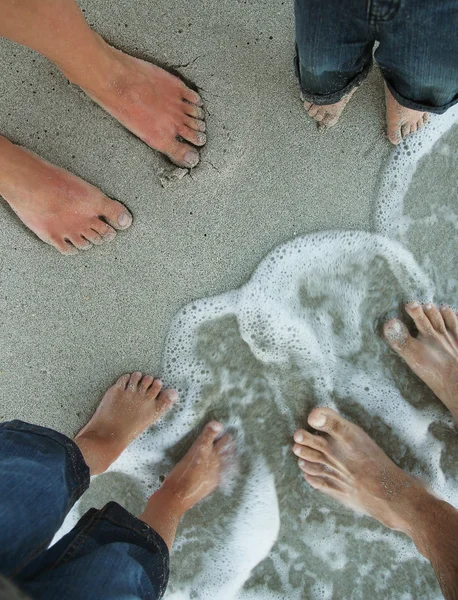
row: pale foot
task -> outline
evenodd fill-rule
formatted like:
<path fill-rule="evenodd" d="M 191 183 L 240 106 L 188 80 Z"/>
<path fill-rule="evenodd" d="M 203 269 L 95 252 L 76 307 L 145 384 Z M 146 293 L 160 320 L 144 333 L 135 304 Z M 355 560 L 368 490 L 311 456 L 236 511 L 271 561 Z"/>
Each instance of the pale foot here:
<path fill-rule="evenodd" d="M 202 99 L 198 94 L 189 88 L 177 77 L 155 65 L 128 55 L 108 45 L 99 38 L 103 46 L 103 51 L 110 59 L 103 75 L 97 74 L 90 80 L 90 74 L 73 78 L 91 98 L 133 133 L 151 147 L 161 152 L 177 165 L 189 168 L 195 167 L 200 159 L 199 153 L 195 146 L 203 146 L 206 142 L 204 113 Z"/>
<path fill-rule="evenodd" d="M 386 110 L 387 112 L 387 136 L 391 143 L 398 145 L 404 138 L 422 128 L 428 121 L 430 117 L 429 113 L 415 110 L 407 108 L 398 103 L 385 83 Z"/>
<path fill-rule="evenodd" d="M 75 254 L 79 250 L 85 250 L 113 239 L 116 235 L 116 230 L 126 229 L 132 224 L 132 216 L 122 204 L 108 198 L 98 189 L 74 175 L 43 160 L 35 154 L 21 147 L 17 146 L 0 136 L 0 193 L 25 225 L 30 229 L 43 241 L 53 246 L 63 254 Z"/>
<path fill-rule="evenodd" d="M 448 306 L 442 306 L 440 311 L 434 304 L 428 303 L 423 306 L 417 302 L 413 302 L 406 305 L 406 311 L 413 320 L 418 331 L 418 337 L 414 338 L 410 334 L 406 326 L 398 319 L 392 319 L 385 324 L 384 329 L 385 338 L 388 343 L 406 362 L 415 374 L 419 376 L 445 405 L 458 422 L 458 318 L 454 311 Z"/>
<path fill-rule="evenodd" d="M 301 429 L 295 431 L 293 451 L 299 458 L 298 462 L 304 478 L 312 487 L 321 491 L 356 511 L 372 516 L 389 528 L 406 532 L 410 501 L 421 492 L 425 491 L 423 484 L 397 467 L 364 431 L 329 408 L 318 408 L 313 410 L 308 419 L 308 424 L 322 434 L 313 434 Z"/>
<path fill-rule="evenodd" d="M 339 102 L 328 105 L 316 105 L 305 100 L 301 97 L 304 103 L 304 107 L 309 116 L 315 120 L 320 127 L 326 128 L 334 126 L 338 121 L 344 109 L 357 89 L 355 87 L 351 92 L 342 98 Z"/>
<path fill-rule="evenodd" d="M 118 380 L 105 394 L 94 415 L 75 437 L 75 442 L 81 450 L 92 476 L 104 472 L 119 456 L 131 442 L 147 428 L 158 420 L 172 405 L 177 399 L 177 393 L 173 390 L 161 391 L 162 381 L 138 372 L 121 376 Z"/>

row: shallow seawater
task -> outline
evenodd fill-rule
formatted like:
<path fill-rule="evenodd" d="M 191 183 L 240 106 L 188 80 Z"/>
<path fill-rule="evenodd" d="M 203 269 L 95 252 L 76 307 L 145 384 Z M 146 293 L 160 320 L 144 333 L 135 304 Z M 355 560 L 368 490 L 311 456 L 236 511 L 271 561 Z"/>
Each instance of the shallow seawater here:
<path fill-rule="evenodd" d="M 141 511 L 141 498 L 159 486 L 160 479 L 185 451 L 204 423 L 212 417 L 223 422 L 236 440 L 240 462 L 222 489 L 190 511 L 181 524 L 173 552 L 171 576 L 166 598 L 177 600 L 206 598 L 343 600 L 441 598 L 433 570 L 404 535 L 389 531 L 367 516 L 357 515 L 309 487 L 301 478 L 291 447 L 292 434 L 315 405 L 329 405 L 365 429 L 399 466 L 425 479 L 438 494 L 456 505 L 458 501 L 458 453 L 454 425 L 446 409 L 387 346 L 381 336 L 381 324 L 395 314 L 407 320 L 402 304 L 414 298 L 456 303 L 458 283 L 454 274 L 458 251 L 457 180 L 435 181 L 433 176 L 439 161 L 448 161 L 448 172 L 458 172 L 458 127 L 453 125 L 455 112 L 434 121 L 430 133 L 398 149 L 381 177 L 380 196 L 374 208 L 374 232 L 326 232 L 300 237 L 282 245 L 264 259 L 246 286 L 222 296 L 200 300 L 184 308 L 174 319 L 164 353 L 162 378 L 180 391 L 180 404 L 157 429 L 144 434 L 107 473 L 92 482 L 98 487 L 109 485 L 111 499 L 126 477 L 131 511 Z M 86 510 L 92 497 L 87 494 L 73 515 Z"/>

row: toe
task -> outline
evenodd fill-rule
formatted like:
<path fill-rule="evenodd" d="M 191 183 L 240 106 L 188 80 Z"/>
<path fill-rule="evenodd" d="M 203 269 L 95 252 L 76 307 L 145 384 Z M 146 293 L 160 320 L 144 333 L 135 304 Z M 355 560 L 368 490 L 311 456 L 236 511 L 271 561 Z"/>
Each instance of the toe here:
<path fill-rule="evenodd" d="M 335 479 L 336 477 L 335 473 L 331 469 L 322 463 L 310 462 L 299 458 L 298 465 L 303 472 L 313 476 L 325 476 L 331 479 Z"/>
<path fill-rule="evenodd" d="M 223 430 L 223 425 L 217 421 L 213 420 L 206 424 L 202 431 L 199 435 L 196 441 L 197 444 L 208 448 L 212 448 L 213 444 L 216 440 L 221 434 Z"/>
<path fill-rule="evenodd" d="M 139 391 L 142 395 L 146 394 L 148 390 L 152 383 L 153 383 L 154 379 L 152 376 L 148 375 L 144 375 L 140 381 L 139 384 Z"/>
<path fill-rule="evenodd" d="M 91 242 L 94 245 L 99 245 L 103 244 L 104 240 L 102 236 L 96 231 L 92 229 L 91 229 L 84 233 L 84 238 Z"/>
<path fill-rule="evenodd" d="M 307 112 L 309 111 L 313 104 L 312 103 L 307 101 L 303 101 L 304 107 Z"/>
<path fill-rule="evenodd" d="M 122 390 L 125 390 L 128 383 L 131 375 L 129 374 L 125 374 L 118 378 L 118 379 L 116 383 L 115 382 L 115 386 Z"/>
<path fill-rule="evenodd" d="M 127 387 L 128 390 L 133 391 L 137 391 L 137 388 L 140 381 L 142 377 L 142 373 L 140 372 L 134 372 L 130 377 Z"/>
<path fill-rule="evenodd" d="M 196 104 L 191 104 L 187 102 L 183 102 L 183 112 L 187 115 L 196 119 L 203 120 L 205 119 L 205 114 L 204 110 L 200 107 L 195 105 Z"/>
<path fill-rule="evenodd" d="M 423 124 L 427 124 L 429 122 L 430 118 L 430 114 L 428 113 L 424 113 L 422 117 Z"/>
<path fill-rule="evenodd" d="M 234 454 L 236 449 L 235 444 L 233 438 L 228 434 L 226 434 L 216 441 L 214 445 L 215 449 L 218 453 L 220 455 L 224 457 L 228 457 Z"/>
<path fill-rule="evenodd" d="M 425 314 L 422 306 L 417 302 L 411 302 L 406 305 L 406 311 L 413 320 L 420 334 L 427 336 L 433 334 L 434 330 L 429 319 Z"/>
<path fill-rule="evenodd" d="M 309 116 L 313 118 L 315 118 L 317 114 L 318 114 L 320 110 L 320 106 L 318 105 L 314 105 L 312 104 L 308 111 Z"/>
<path fill-rule="evenodd" d="M 114 229 L 104 221 L 100 219 L 95 219 L 91 224 L 92 229 L 98 233 L 101 237 L 104 242 L 109 242 L 113 240 L 116 236 L 116 230 Z"/>
<path fill-rule="evenodd" d="M 430 303 L 426 303 L 423 308 L 424 308 L 424 312 L 426 316 L 429 320 L 434 330 L 440 333 L 445 333 L 445 324 L 440 311 L 434 304 Z"/>
<path fill-rule="evenodd" d="M 78 251 L 76 247 L 72 245 L 69 241 L 65 240 L 58 240 L 53 242 L 52 243 L 61 254 L 66 255 L 73 255 L 78 253 Z"/>
<path fill-rule="evenodd" d="M 69 241 L 79 250 L 87 250 L 91 248 L 92 248 L 92 244 L 81 236 L 77 235 L 76 235 L 69 237 Z"/>
<path fill-rule="evenodd" d="M 328 440 L 324 437 L 318 434 L 313 434 L 302 429 L 300 429 L 295 432 L 294 437 L 294 441 L 298 444 L 303 446 L 307 446 L 320 452 L 327 454 L 329 450 L 329 445 Z"/>
<path fill-rule="evenodd" d="M 404 123 L 401 128 L 401 134 L 402 138 L 406 138 L 410 133 L 411 128 L 411 124 L 409 123 Z"/>
<path fill-rule="evenodd" d="M 170 409 L 177 401 L 178 397 L 178 393 L 174 390 L 167 389 L 161 392 L 157 398 L 156 403 L 156 418 L 158 419 Z"/>
<path fill-rule="evenodd" d="M 417 122 L 415 122 L 410 125 L 410 132 L 408 133 L 412 134 L 416 132 L 417 130 Z"/>
<path fill-rule="evenodd" d="M 320 463 L 327 463 L 326 458 L 322 453 L 310 447 L 299 444 L 294 444 L 293 449 L 294 454 L 299 458 L 305 460 L 309 462 Z"/>
<path fill-rule="evenodd" d="M 394 318 L 384 324 L 384 337 L 387 343 L 396 351 L 401 354 L 408 350 L 409 346 L 414 340 L 410 334 L 405 324 L 398 319 Z"/>
<path fill-rule="evenodd" d="M 456 315 L 453 310 L 450 306 L 441 306 L 441 313 L 444 320 L 445 325 L 448 331 L 452 333 L 456 336 L 458 333 L 458 320 Z"/>
<path fill-rule="evenodd" d="M 120 230 L 128 229 L 132 223 L 132 216 L 125 206 L 119 202 L 106 198 L 103 204 L 102 210 L 100 217 L 105 220 L 114 228 Z"/>
<path fill-rule="evenodd" d="M 155 379 L 148 391 L 148 397 L 150 400 L 154 400 L 158 395 L 162 388 L 162 380 L 158 379 Z"/>
<path fill-rule="evenodd" d="M 190 117 L 186 117 L 183 122 L 185 126 L 196 131 L 205 132 L 206 130 L 206 125 L 205 121 L 199 119 L 195 119 Z"/>
<path fill-rule="evenodd" d="M 172 145 L 166 153 L 169 158 L 176 164 L 183 167 L 188 168 L 194 168 L 198 164 L 200 160 L 200 156 L 197 150 L 188 144 L 182 143 L 177 140 L 175 140 Z"/>
<path fill-rule="evenodd" d="M 207 138 L 205 133 L 194 131 L 196 130 L 186 127 L 182 127 L 179 131 L 179 135 L 186 140 L 193 144 L 197 146 L 202 146 L 206 144 Z"/>
<path fill-rule="evenodd" d="M 199 94 L 189 88 L 184 84 L 183 85 L 183 89 L 182 96 L 184 100 L 199 107 L 203 106 L 203 101 Z"/>
<path fill-rule="evenodd" d="M 309 425 L 315 429 L 325 432 L 336 438 L 344 438 L 348 429 L 348 424 L 346 420 L 334 410 L 325 407 L 321 407 L 313 410 L 310 414 L 308 420 Z"/>
<path fill-rule="evenodd" d="M 325 476 L 318 476 L 310 475 L 304 472 L 303 475 L 304 479 L 314 488 L 325 493 L 330 493 L 330 495 L 338 495 L 341 489 L 337 483 L 329 478 Z"/>

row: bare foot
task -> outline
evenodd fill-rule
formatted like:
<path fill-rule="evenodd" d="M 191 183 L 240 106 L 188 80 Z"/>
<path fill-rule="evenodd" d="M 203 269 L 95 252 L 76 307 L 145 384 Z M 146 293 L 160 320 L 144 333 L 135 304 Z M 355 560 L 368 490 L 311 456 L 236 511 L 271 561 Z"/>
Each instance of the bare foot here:
<path fill-rule="evenodd" d="M 390 142 L 397 146 L 404 138 L 422 128 L 428 121 L 430 117 L 429 113 L 410 109 L 399 104 L 385 84 L 385 90 L 387 117 L 387 135 Z"/>
<path fill-rule="evenodd" d="M 404 324 L 397 319 L 392 319 L 385 324 L 384 329 L 385 338 L 388 343 L 406 362 L 409 366 L 430 388 L 447 407 L 458 422 L 458 318 L 454 311 L 448 306 L 443 306 L 440 310 L 434 305 L 429 303 L 422 306 L 417 302 L 413 302 L 406 305 L 406 311 L 413 320 L 418 331 L 418 337 L 412 337 Z"/>
<path fill-rule="evenodd" d="M 119 456 L 134 439 L 147 428 L 158 420 L 172 405 L 177 399 L 177 393 L 173 390 L 166 390 L 161 392 L 162 382 L 148 375 L 144 375 L 140 372 L 121 376 L 118 380 L 105 394 L 94 415 L 75 437 L 75 442 L 81 450 L 92 475 L 104 472 Z"/>
<path fill-rule="evenodd" d="M 219 486 L 222 472 L 226 461 L 234 451 L 233 439 L 227 434 L 221 436 L 223 429 L 222 424 L 216 421 L 209 421 L 187 453 L 173 469 L 166 478 L 161 489 L 174 497 L 175 502 L 179 504 L 183 513 L 189 510 L 198 502 L 210 494 Z"/>
<path fill-rule="evenodd" d="M 188 88 L 179 78 L 148 62 L 135 58 L 109 46 L 103 41 L 104 52 L 109 55 L 110 61 L 105 78 L 94 77 L 93 81 L 76 81 L 91 98 L 148 145 L 166 155 L 177 165 L 189 168 L 195 167 L 200 160 L 199 151 L 193 146 L 203 146 L 206 142 L 203 102 L 199 94 Z"/>
<path fill-rule="evenodd" d="M 116 235 L 116 230 L 128 228 L 132 222 L 132 216 L 122 204 L 108 198 L 98 189 L 66 171 L 43 160 L 35 154 L 21 147 L 17 146 L 0 136 L 0 193 L 23 222 L 30 229 L 43 241 L 53 246 L 63 254 L 75 254 L 79 250 L 85 250 L 113 239 Z"/>
<path fill-rule="evenodd" d="M 222 435 L 223 428 L 222 424 L 216 421 L 210 421 L 204 428 L 188 452 L 172 470 L 166 478 L 160 489 L 149 498 L 145 511 L 138 517 L 160 534 L 171 550 L 179 522 L 183 515 L 197 503 L 212 493 L 220 484 L 222 471 L 224 470 L 226 461 L 234 454 L 234 445 L 232 439 L 228 434 Z"/>
<path fill-rule="evenodd" d="M 398 468 L 362 429 L 348 421 L 329 408 L 318 408 L 313 410 L 308 419 L 308 424 L 322 434 L 313 434 L 301 429 L 295 431 L 293 451 L 300 459 L 298 463 L 304 478 L 310 485 L 355 510 L 372 516 L 389 528 L 406 532 L 410 498 L 424 488 L 423 483 Z"/>
<path fill-rule="evenodd" d="M 326 128 L 334 126 L 338 121 L 345 107 L 357 89 L 355 87 L 351 92 L 342 98 L 339 102 L 328 105 L 316 105 L 303 99 L 301 94 L 301 99 L 303 100 L 305 109 L 309 116 L 313 118 L 317 122 L 320 127 Z"/>

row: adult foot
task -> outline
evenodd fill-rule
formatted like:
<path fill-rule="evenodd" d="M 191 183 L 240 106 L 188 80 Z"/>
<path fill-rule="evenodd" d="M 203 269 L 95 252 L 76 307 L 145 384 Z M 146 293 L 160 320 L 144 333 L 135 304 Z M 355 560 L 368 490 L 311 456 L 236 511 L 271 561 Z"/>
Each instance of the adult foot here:
<path fill-rule="evenodd" d="M 195 167 L 200 159 L 199 153 L 195 146 L 203 146 L 206 142 L 205 130 L 206 126 L 202 99 L 197 93 L 187 87 L 180 79 L 155 65 L 128 55 L 108 45 L 100 39 L 107 64 L 104 74 L 94 73 L 79 74 L 75 77 L 68 75 L 74 82 L 81 86 L 89 96 L 133 133 L 151 147 L 164 154 L 178 166 L 190 168 Z"/>
<path fill-rule="evenodd" d="M 170 502 L 178 506 L 183 514 L 191 508 L 198 502 L 212 493 L 220 484 L 222 472 L 234 451 L 234 445 L 232 439 L 228 434 L 222 435 L 223 429 L 222 424 L 216 421 L 209 421 L 187 453 L 173 469 L 166 478 L 161 488 L 162 492 L 168 496 Z"/>
<path fill-rule="evenodd" d="M 30 229 L 43 241 L 53 246 L 63 254 L 75 254 L 79 250 L 85 250 L 113 239 L 116 235 L 116 230 L 126 229 L 132 224 L 132 216 L 122 204 L 108 198 L 98 189 L 70 173 L 43 160 L 35 154 L 10 142 L 6 138 L 0 137 L 0 193 L 23 222 Z"/>
<path fill-rule="evenodd" d="M 140 372 L 121 376 L 118 380 L 105 394 L 94 415 L 75 437 L 75 442 L 81 450 L 93 476 L 104 472 L 119 456 L 134 439 L 147 428 L 158 420 L 172 405 L 177 399 L 177 393 L 173 390 L 167 390 L 161 391 L 163 382 L 148 375 L 144 375 Z"/>
<path fill-rule="evenodd" d="M 387 112 L 387 135 L 390 142 L 397 146 L 404 138 L 422 128 L 428 121 L 430 117 L 429 113 L 410 109 L 399 104 L 390 91 L 385 83 L 386 110 Z"/>
<path fill-rule="evenodd" d="M 406 311 L 413 320 L 418 331 L 418 337 L 412 337 L 404 323 L 397 319 L 392 319 L 384 325 L 384 335 L 387 342 L 406 362 L 416 375 L 418 375 L 447 407 L 458 422 L 458 318 L 454 311 L 448 306 L 442 306 L 439 310 L 433 303 L 428 303 L 423 306 L 417 302 L 412 302 L 406 305 Z"/>
<path fill-rule="evenodd" d="M 301 429 L 295 431 L 293 451 L 299 459 L 298 463 L 304 478 L 312 487 L 321 491 L 355 510 L 372 516 L 389 528 L 406 531 L 412 498 L 425 491 L 423 484 L 397 467 L 364 431 L 329 408 L 318 408 L 313 410 L 308 419 L 309 425 L 320 433 L 311 433 Z"/>
<path fill-rule="evenodd" d="M 317 105 L 307 101 L 300 95 L 304 103 L 304 107 L 308 115 L 316 121 L 320 127 L 326 128 L 334 126 L 338 121 L 345 107 L 357 89 L 355 87 L 350 93 L 345 96 L 337 103 L 326 105 Z"/>

